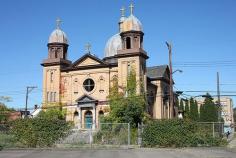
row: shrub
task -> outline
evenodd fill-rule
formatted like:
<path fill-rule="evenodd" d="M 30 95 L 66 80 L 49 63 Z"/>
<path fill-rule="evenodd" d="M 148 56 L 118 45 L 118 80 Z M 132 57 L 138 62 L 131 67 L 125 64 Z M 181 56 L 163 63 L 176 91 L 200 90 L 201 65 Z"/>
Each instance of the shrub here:
<path fill-rule="evenodd" d="M 38 117 L 40 118 L 36 118 L 30 119 L 31 118 L 25 119 L 20 119 L 12 122 L 12 132 L 16 139 L 16 140 L 29 147 L 39 147 L 52 146 L 58 139 L 63 137 L 65 136 L 67 131 L 70 129 L 70 125 L 66 121 L 57 119 L 53 119 Z"/>
<path fill-rule="evenodd" d="M 182 120 L 155 120 L 146 125 L 143 132 L 142 136 L 143 142 L 143 146 L 148 147 L 157 147 L 155 146 L 164 147 L 173 147 L 204 146 L 219 146 L 225 143 L 224 142 L 221 138 L 214 138 L 207 130 L 203 130 L 199 127 L 201 126 L 195 122 L 186 121 Z"/>

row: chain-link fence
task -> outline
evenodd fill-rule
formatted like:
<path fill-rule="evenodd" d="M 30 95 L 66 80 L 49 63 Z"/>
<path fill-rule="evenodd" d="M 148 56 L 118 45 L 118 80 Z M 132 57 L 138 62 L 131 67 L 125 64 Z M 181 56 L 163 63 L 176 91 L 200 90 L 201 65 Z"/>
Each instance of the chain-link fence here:
<path fill-rule="evenodd" d="M 148 124 L 138 124 L 138 131 L 137 144 L 140 146 L 149 146 L 149 147 L 153 146 L 172 147 L 176 146 L 180 147 L 189 146 L 219 146 L 232 139 L 234 134 L 234 130 L 232 130 L 228 133 L 225 132 L 225 124 L 220 122 L 187 122 L 163 120 L 158 120 Z"/>
<path fill-rule="evenodd" d="M 85 124 L 81 126 L 84 127 L 80 129 L 76 128 L 72 129 L 69 133 L 68 136 L 56 142 L 56 145 L 60 147 L 69 146 L 82 146 L 86 147 L 86 146 L 90 147 L 107 146 L 114 146 L 112 147 L 119 146 L 129 146 L 131 140 L 130 127 L 129 123 L 99 123 L 97 127 L 95 129 L 95 125 L 91 124 Z"/>
<path fill-rule="evenodd" d="M 200 131 L 207 133 L 210 135 L 212 135 L 212 137 L 223 137 L 224 135 L 224 123 L 220 122 L 198 122 L 198 126 Z"/>
<path fill-rule="evenodd" d="M 128 147 L 131 145 L 137 145 L 141 147 L 143 146 L 144 139 L 146 139 L 145 141 L 155 141 L 160 144 L 166 143 L 170 140 L 171 143 L 182 141 L 182 139 L 190 139 L 186 141 L 191 141 L 197 139 L 197 141 L 204 141 L 210 137 L 215 138 L 225 138 L 229 140 L 233 137 L 234 131 L 230 131 L 229 136 L 225 131 L 225 127 L 224 123 L 212 122 L 201 122 L 189 124 L 188 125 L 180 124 L 177 125 L 173 124 L 169 125 L 162 121 L 153 122 L 153 126 L 145 124 L 139 124 L 137 129 L 131 128 L 129 123 L 100 123 L 96 125 L 94 124 L 85 124 L 80 126 L 80 128 L 76 127 L 66 132 L 66 134 L 59 138 L 54 144 L 55 147 L 90 147 L 102 147 L 100 148 L 109 147 L 122 147 L 120 146 Z M 8 148 L 15 147 L 28 147 L 21 144 L 14 136 L 9 125 L 0 124 L 0 147 Z M 151 135 L 149 137 L 146 132 L 148 127 Z M 195 137 L 193 139 L 189 138 L 193 136 Z M 145 138 L 151 138 L 148 140 Z"/>

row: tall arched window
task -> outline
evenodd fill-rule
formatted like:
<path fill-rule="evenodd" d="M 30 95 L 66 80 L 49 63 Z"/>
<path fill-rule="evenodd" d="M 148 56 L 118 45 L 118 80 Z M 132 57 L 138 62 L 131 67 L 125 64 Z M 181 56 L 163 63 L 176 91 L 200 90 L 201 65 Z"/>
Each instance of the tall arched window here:
<path fill-rule="evenodd" d="M 53 82 L 53 72 L 51 72 L 50 75 L 50 81 Z"/>
<path fill-rule="evenodd" d="M 126 49 L 131 49 L 131 39 L 132 38 L 128 37 L 126 39 Z"/>

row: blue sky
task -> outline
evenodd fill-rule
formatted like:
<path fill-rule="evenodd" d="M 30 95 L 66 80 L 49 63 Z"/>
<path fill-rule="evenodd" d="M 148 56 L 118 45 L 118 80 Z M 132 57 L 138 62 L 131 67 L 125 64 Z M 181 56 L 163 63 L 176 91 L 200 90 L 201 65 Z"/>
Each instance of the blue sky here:
<path fill-rule="evenodd" d="M 42 68 L 40 65 L 43 59 L 47 57 L 47 45 L 48 37 L 55 27 L 55 21 L 57 17 L 61 18 L 63 22 L 61 27 L 66 33 L 69 39 L 69 59 L 74 61 L 84 54 L 84 47 L 87 42 L 90 42 L 92 46 L 92 52 L 101 58 L 103 57 L 105 44 L 109 37 L 118 32 L 118 22 L 120 15 L 119 9 L 124 5 L 127 10 L 130 2 L 129 0 L 45 0 L 36 1 L 29 0 L 1 0 L 0 11 L 0 49 L 1 53 L 0 72 L 0 96 L 11 96 L 13 101 L 6 104 L 16 108 L 24 107 L 26 86 L 37 86 L 39 87 L 30 93 L 29 102 L 30 108 L 35 104 L 41 104 L 42 86 Z M 183 73 L 176 72 L 174 75 L 176 89 L 186 91 L 191 90 L 195 91 L 199 90 L 204 91 L 216 91 L 216 71 L 220 73 L 221 90 L 228 92 L 236 92 L 236 81 L 234 77 L 236 72 L 235 43 L 236 45 L 236 12 L 235 8 L 236 4 L 236 0 L 145 0 L 134 0 L 134 14 L 142 22 L 145 34 L 144 39 L 144 47 L 150 57 L 147 65 L 151 66 L 164 64 L 168 64 L 168 51 L 164 41 L 170 41 L 173 45 L 173 54 L 174 70 L 179 69 L 183 70 Z M 195 96 L 203 93 L 192 93 L 186 92 L 186 94 Z M 125 14 L 129 16 L 129 9 Z M 182 64 L 191 64 L 187 66 Z"/>

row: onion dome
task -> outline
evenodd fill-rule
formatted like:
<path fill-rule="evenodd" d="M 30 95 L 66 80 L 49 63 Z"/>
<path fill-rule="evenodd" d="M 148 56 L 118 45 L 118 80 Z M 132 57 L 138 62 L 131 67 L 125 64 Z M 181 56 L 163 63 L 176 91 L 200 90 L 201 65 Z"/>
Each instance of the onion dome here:
<path fill-rule="evenodd" d="M 118 50 L 120 50 L 122 47 L 122 43 L 121 38 L 119 33 L 118 33 L 114 35 L 107 41 L 105 48 L 105 57 L 108 57 L 116 55 Z"/>
<path fill-rule="evenodd" d="M 60 26 L 61 20 L 59 19 L 56 20 L 57 24 L 57 28 L 53 31 L 49 37 L 49 39 L 48 43 L 59 43 L 68 44 L 68 39 L 65 33 L 66 32 L 64 32 L 61 30 L 59 24 Z"/>
<path fill-rule="evenodd" d="M 128 18 L 124 20 L 123 25 L 123 30 L 122 30 L 123 32 L 130 31 L 142 31 L 143 29 L 142 30 L 142 25 L 140 21 L 133 15 L 131 14 Z"/>
<path fill-rule="evenodd" d="M 142 30 L 142 25 L 138 18 L 133 15 L 133 9 L 134 7 L 132 3 L 130 6 L 131 15 L 123 21 L 122 28 L 123 28 L 122 32 L 131 31 L 142 31 L 143 29 Z"/>

